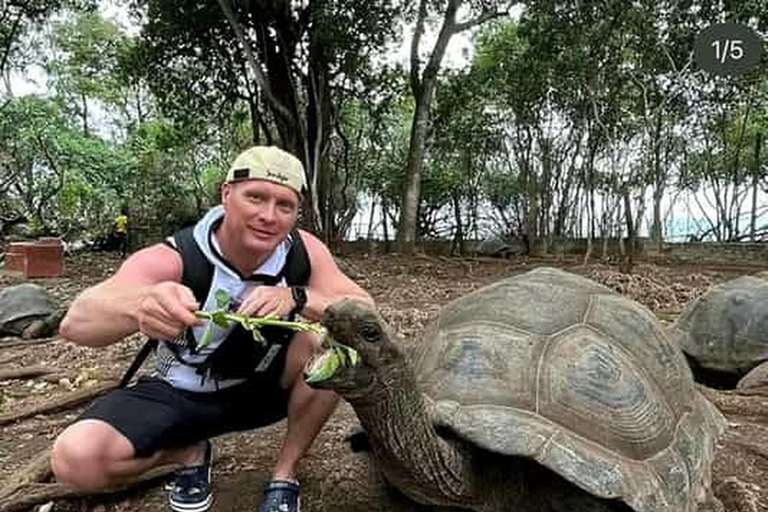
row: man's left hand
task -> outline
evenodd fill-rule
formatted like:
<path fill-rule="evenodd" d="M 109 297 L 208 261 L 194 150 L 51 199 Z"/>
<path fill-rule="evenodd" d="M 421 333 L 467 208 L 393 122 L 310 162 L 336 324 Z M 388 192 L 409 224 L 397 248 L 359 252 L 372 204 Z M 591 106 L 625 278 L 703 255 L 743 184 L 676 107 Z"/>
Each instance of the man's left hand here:
<path fill-rule="evenodd" d="M 257 286 L 242 303 L 237 311 L 238 314 L 245 316 L 273 316 L 282 317 L 288 314 L 296 305 L 293 299 L 290 287 L 278 286 Z"/>

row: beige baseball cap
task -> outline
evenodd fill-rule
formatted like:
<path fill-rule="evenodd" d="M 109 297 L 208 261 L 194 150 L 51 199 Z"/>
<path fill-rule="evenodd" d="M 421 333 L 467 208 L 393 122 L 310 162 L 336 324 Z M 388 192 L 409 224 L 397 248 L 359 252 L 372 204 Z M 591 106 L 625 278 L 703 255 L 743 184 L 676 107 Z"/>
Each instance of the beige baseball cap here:
<path fill-rule="evenodd" d="M 291 188 L 301 196 L 306 187 L 306 179 L 303 165 L 299 159 L 287 152 L 274 146 L 256 146 L 248 149 L 236 157 L 229 170 L 225 182 L 227 183 L 251 179 L 267 180 Z"/>

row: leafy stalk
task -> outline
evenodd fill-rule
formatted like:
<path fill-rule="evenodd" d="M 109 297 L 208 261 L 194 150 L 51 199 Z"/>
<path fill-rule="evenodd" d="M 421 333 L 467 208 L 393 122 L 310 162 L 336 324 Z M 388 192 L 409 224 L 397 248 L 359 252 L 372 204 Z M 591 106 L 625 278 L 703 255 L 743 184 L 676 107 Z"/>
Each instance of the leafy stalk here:
<path fill-rule="evenodd" d="M 252 332 L 255 341 L 266 345 L 266 341 L 261 334 L 260 329 L 265 326 L 272 326 L 288 328 L 295 331 L 312 332 L 322 336 L 325 334 L 325 329 L 318 323 L 314 323 L 294 321 L 287 321 L 275 316 L 255 317 L 249 317 L 229 312 L 225 310 L 210 311 L 195 311 L 196 317 L 210 320 L 208 325 L 197 348 L 198 350 L 204 348 L 210 342 L 211 332 L 211 324 L 214 323 L 223 328 L 227 328 L 233 322 L 237 322 L 244 328 Z"/>

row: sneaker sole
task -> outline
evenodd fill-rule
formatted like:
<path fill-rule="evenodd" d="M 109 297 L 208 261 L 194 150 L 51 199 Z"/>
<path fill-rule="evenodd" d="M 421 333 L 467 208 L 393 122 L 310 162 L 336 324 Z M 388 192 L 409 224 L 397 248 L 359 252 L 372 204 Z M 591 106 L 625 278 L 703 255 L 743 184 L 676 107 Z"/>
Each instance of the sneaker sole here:
<path fill-rule="evenodd" d="M 205 501 L 197 503 L 183 503 L 177 502 L 172 499 L 169 500 L 172 509 L 177 512 L 204 512 L 210 508 L 212 504 L 214 495 L 210 494 Z"/>

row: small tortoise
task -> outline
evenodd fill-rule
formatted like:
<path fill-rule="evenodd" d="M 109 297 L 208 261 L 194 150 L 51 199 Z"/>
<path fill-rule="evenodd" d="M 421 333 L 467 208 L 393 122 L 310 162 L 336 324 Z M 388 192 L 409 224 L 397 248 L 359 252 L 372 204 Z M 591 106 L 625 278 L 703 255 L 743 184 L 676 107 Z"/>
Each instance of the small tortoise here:
<path fill-rule="evenodd" d="M 768 360 L 768 280 L 757 276 L 743 276 L 713 287 L 687 305 L 677 321 L 671 327 L 669 333 L 671 339 L 701 368 L 736 375 L 743 375 L 763 361 Z"/>
<path fill-rule="evenodd" d="M 30 283 L 25 283 L 0 290 L 0 335 L 7 336 L 20 336 L 26 339 L 43 337 L 53 334 L 57 329 L 64 315 L 64 311 L 60 309 L 44 288 L 38 285 Z"/>
<path fill-rule="evenodd" d="M 373 455 L 386 479 L 411 499 L 421 504 L 478 511 L 556 512 L 688 512 L 723 509 L 711 491 L 711 468 L 715 440 L 726 428 L 722 415 L 696 389 L 683 354 L 667 338 L 659 322 L 645 307 L 585 278 L 555 269 L 541 268 L 477 290 L 445 306 L 419 342 L 394 342 L 384 322 L 369 306 L 350 299 L 328 306 L 322 320 L 328 331 L 324 348 L 305 368 L 305 381 L 315 388 L 336 390 L 351 404 L 368 435 Z"/>

